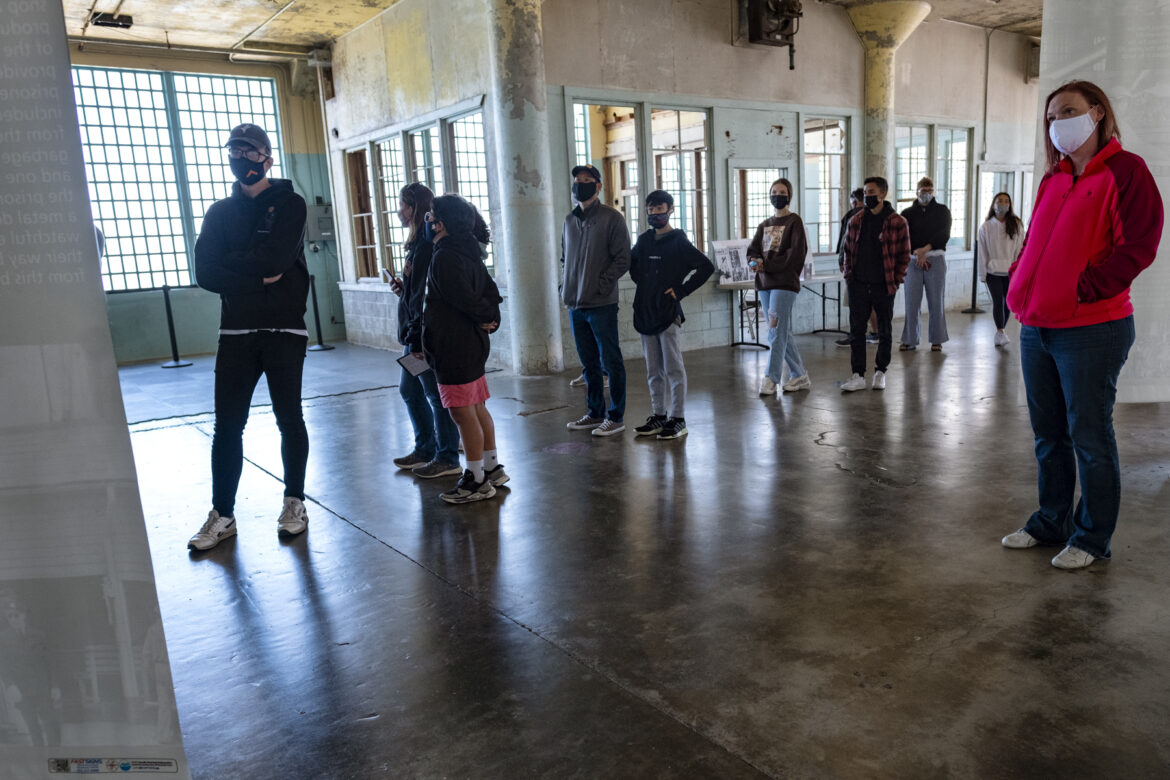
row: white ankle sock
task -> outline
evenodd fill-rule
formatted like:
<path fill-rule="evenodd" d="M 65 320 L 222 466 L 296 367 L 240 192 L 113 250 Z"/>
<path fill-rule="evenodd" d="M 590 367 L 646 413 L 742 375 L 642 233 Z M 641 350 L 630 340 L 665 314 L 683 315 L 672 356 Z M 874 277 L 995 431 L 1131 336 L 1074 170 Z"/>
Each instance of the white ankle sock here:
<path fill-rule="evenodd" d="M 497 455 L 497 451 L 493 449 L 494 450 L 485 450 L 483 454 L 484 460 L 484 468 L 489 471 L 495 468 L 499 463 Z"/>
<path fill-rule="evenodd" d="M 468 460 L 466 465 L 467 469 L 471 471 L 477 483 L 483 482 L 484 478 L 484 462 L 481 458 L 481 460 L 472 461 Z"/>

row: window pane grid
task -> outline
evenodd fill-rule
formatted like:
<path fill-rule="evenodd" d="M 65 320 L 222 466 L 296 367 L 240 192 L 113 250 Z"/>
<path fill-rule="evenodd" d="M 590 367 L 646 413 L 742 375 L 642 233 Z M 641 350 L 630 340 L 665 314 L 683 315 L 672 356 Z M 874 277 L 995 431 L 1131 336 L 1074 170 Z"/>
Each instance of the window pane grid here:
<path fill-rule="evenodd" d="M 899 212 L 912 205 L 917 196 L 917 183 L 923 177 L 927 176 L 928 156 L 928 126 L 908 126 L 898 125 L 896 129 L 896 181 L 895 186 L 896 207 Z"/>
<path fill-rule="evenodd" d="M 243 123 L 253 123 L 265 129 L 272 143 L 273 165 L 268 174 L 274 178 L 282 178 L 279 123 L 276 111 L 275 86 L 272 79 L 182 74 L 174 74 L 174 87 L 184 152 L 184 158 L 196 233 L 201 229 L 203 216 L 213 203 L 229 194 L 234 178 L 227 163 L 224 144 L 232 128 Z"/>
<path fill-rule="evenodd" d="M 674 225 L 683 230 L 697 247 L 704 250 L 709 232 L 709 217 L 707 205 L 707 118 L 704 112 L 652 110 L 653 150 L 657 188 L 671 193 L 675 200 Z"/>
<path fill-rule="evenodd" d="M 844 213 L 847 194 L 847 140 L 843 119 L 807 119 L 804 124 L 804 197 L 799 206 L 808 233 L 813 252 L 830 252 L 834 250 L 837 228 Z"/>
<path fill-rule="evenodd" d="M 452 151 L 455 165 L 456 191 L 474 205 L 490 228 L 491 222 L 486 149 L 483 116 L 481 111 L 460 118 L 449 123 L 453 147 Z M 490 270 L 495 262 L 491 243 L 484 261 Z"/>
<path fill-rule="evenodd" d="M 102 277 L 105 290 L 132 290 L 191 284 L 186 237 L 177 188 L 163 74 L 88 68 L 73 68 L 73 80 L 91 204 L 95 223 L 105 236 L 105 255 L 102 261 Z"/>
<path fill-rule="evenodd" d="M 437 195 L 443 194 L 443 178 L 441 144 L 439 127 L 435 125 L 409 133 L 411 161 L 411 180 L 423 183 Z"/>
<path fill-rule="evenodd" d="M 588 107 L 584 104 L 576 103 L 573 108 L 575 165 L 590 165 L 589 151 L 590 147 L 589 128 Z"/>
<path fill-rule="evenodd" d="M 390 261 L 390 271 L 395 272 L 401 268 L 405 258 L 404 245 L 409 236 L 409 228 L 401 225 L 397 214 L 399 203 L 399 193 L 406 183 L 404 177 L 404 155 L 402 137 L 397 135 L 376 144 L 379 163 L 379 168 L 385 200 L 383 210 L 388 231 L 385 248 L 387 257 Z"/>
<path fill-rule="evenodd" d="M 279 129 L 273 80 L 77 66 L 72 69 L 77 110 L 93 216 L 106 238 L 101 277 L 106 291 L 149 289 L 192 284 L 189 237 L 197 234 L 205 212 L 212 202 L 226 196 L 232 179 L 222 145 L 232 126 L 251 121 L 266 128 L 274 146 L 272 176 L 280 176 Z M 174 149 L 176 136 L 183 153 L 183 170 L 179 171 Z M 187 180 L 187 193 L 180 190 L 183 178 Z"/>

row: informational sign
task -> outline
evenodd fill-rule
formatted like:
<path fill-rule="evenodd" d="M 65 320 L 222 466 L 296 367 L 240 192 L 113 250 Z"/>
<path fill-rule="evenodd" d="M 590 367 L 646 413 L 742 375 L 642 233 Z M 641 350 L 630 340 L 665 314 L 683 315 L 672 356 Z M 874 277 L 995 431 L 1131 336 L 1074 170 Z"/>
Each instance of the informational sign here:
<path fill-rule="evenodd" d="M 1113 0 L 1107 4 L 1081 0 L 1044 0 L 1039 93 L 1041 101 L 1057 86 L 1075 79 L 1089 80 L 1103 89 L 1114 109 L 1124 148 L 1142 157 L 1156 181 L 1166 207 L 1170 210 L 1170 45 L 1170 4 L 1145 0 Z M 1118 384 L 1119 402 L 1170 402 L 1170 309 L 1165 305 L 1170 296 L 1170 225 L 1163 232 L 1158 259 L 1137 278 L 1130 291 L 1135 313 L 1136 340 Z M 1036 160 L 1037 185 L 1046 164 L 1041 140 Z M 1037 117 L 1046 109 L 1038 106 Z"/>
<path fill-rule="evenodd" d="M 737 239 L 722 241 L 713 241 L 712 246 L 715 257 L 715 264 L 720 274 L 719 286 L 742 286 L 753 282 L 755 274 L 748 265 L 747 250 L 751 243 L 751 239 Z"/>
<path fill-rule="evenodd" d="M 88 198 L 61 4 L 28 0 L 0 0 L 0 776 L 5 780 L 38 780 L 62 773 L 126 773 L 189 777 L 182 745 L 168 657 L 101 286 L 97 249 Z"/>

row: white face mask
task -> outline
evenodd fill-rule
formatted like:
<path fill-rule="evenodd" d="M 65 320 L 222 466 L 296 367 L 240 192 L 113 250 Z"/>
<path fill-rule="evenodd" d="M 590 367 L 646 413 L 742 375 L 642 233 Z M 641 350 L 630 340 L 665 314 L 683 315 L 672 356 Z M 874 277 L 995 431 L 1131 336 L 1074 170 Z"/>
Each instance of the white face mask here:
<path fill-rule="evenodd" d="M 1060 152 L 1067 155 L 1073 153 L 1083 145 L 1095 131 L 1097 123 L 1092 119 L 1089 111 L 1081 115 L 1065 119 L 1058 119 L 1051 122 L 1049 128 L 1049 136 L 1055 148 Z"/>
<path fill-rule="evenodd" d="M 932 201 L 934 196 L 933 193 L 923 192 L 918 192 L 918 201 L 924 206 L 928 205 Z"/>
<path fill-rule="evenodd" d="M 1010 207 L 1006 205 L 1000 204 L 994 204 L 994 210 L 997 216 L 1002 216 L 1006 215 Z"/>

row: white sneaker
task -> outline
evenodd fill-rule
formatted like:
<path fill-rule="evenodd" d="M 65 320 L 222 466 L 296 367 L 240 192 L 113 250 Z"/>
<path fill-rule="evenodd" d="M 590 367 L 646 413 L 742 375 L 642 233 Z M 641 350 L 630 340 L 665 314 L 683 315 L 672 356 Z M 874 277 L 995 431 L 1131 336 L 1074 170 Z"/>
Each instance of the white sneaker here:
<path fill-rule="evenodd" d="M 997 332 L 994 337 L 994 345 L 997 347 L 1001 347 L 1007 345 L 1010 341 L 1009 337 L 1005 333 Z"/>
<path fill-rule="evenodd" d="M 1032 547 L 1037 545 L 1039 541 L 1025 530 L 1022 528 L 1014 532 L 1005 536 L 1001 539 L 1001 543 L 1004 547 L 1014 549 L 1023 549 Z"/>
<path fill-rule="evenodd" d="M 884 390 L 886 387 L 886 376 L 884 371 L 875 371 L 872 382 L 872 390 Z"/>
<path fill-rule="evenodd" d="M 863 389 L 867 386 L 864 378 L 862 375 L 854 373 L 850 379 L 841 384 L 841 390 L 844 392 L 851 392 Z"/>
<path fill-rule="evenodd" d="M 569 382 L 571 388 L 584 387 L 586 386 L 586 381 L 583 373 Z M 604 375 L 604 387 L 609 389 L 609 377 Z"/>
<path fill-rule="evenodd" d="M 781 387 L 784 392 L 794 392 L 811 389 L 811 381 L 809 375 L 806 374 L 792 379 Z"/>
<path fill-rule="evenodd" d="M 1071 570 L 1079 569 L 1087 567 L 1095 561 L 1096 557 L 1085 551 L 1070 545 L 1067 546 L 1051 560 L 1051 564 L 1055 567 L 1060 569 Z"/>
<path fill-rule="evenodd" d="M 593 436 L 598 436 L 605 437 L 619 434 L 625 430 L 624 423 L 615 421 L 607 418 L 598 426 L 594 428 L 591 432 Z"/>
<path fill-rule="evenodd" d="M 774 395 L 777 390 L 777 386 L 775 382 L 766 376 L 762 379 L 759 391 L 759 396 L 767 396 Z"/>
<path fill-rule="evenodd" d="M 304 532 L 307 528 L 308 520 L 307 512 L 302 501 L 294 497 L 285 496 L 283 509 L 278 519 L 278 535 L 284 537 L 294 536 Z"/>
<path fill-rule="evenodd" d="M 201 551 L 211 549 L 224 539 L 236 535 L 236 525 L 233 517 L 221 517 L 215 509 L 210 511 L 207 519 L 199 531 L 188 542 L 188 549 Z"/>

